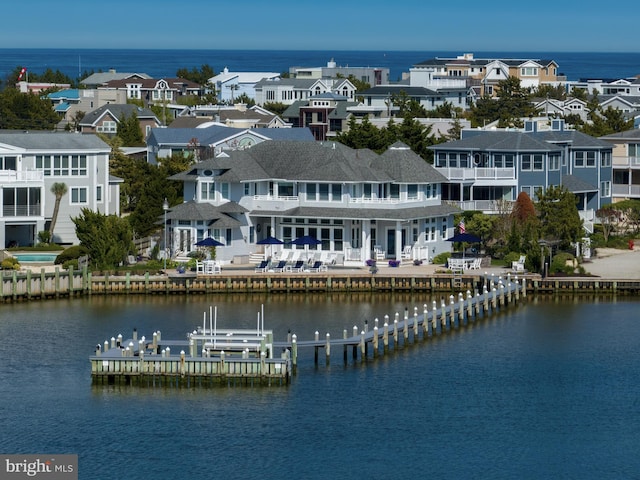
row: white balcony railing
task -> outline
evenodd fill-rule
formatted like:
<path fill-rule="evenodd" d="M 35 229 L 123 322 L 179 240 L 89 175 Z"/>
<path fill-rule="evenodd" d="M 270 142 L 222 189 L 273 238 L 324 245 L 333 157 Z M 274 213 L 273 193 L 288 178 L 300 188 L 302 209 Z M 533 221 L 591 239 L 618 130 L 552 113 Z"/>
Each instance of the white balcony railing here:
<path fill-rule="evenodd" d="M 514 202 L 502 200 L 475 200 L 471 201 L 447 201 L 447 203 L 456 206 L 462 210 L 469 210 L 480 211 L 484 213 L 507 213 L 511 211 Z"/>
<path fill-rule="evenodd" d="M 632 156 L 613 156 L 612 163 L 614 167 L 640 168 L 640 157 Z"/>
<path fill-rule="evenodd" d="M 479 168 L 481 167 L 467 168 L 441 167 L 436 167 L 437 172 L 438 171 L 450 180 L 466 181 L 479 180 L 516 180 L 516 175 L 515 168 Z"/>
<path fill-rule="evenodd" d="M 4 205 L 2 208 L 2 217 L 37 217 L 42 216 L 41 205 Z"/>
<path fill-rule="evenodd" d="M 615 196 L 621 196 L 633 198 L 640 198 L 640 185 L 630 185 L 614 184 L 612 187 L 614 197 Z"/>
<path fill-rule="evenodd" d="M 359 197 L 350 197 L 349 203 L 366 204 L 378 204 L 376 205 L 384 204 L 388 205 L 397 204 L 402 201 L 398 198 L 381 198 Z"/>
<path fill-rule="evenodd" d="M 38 170 L 27 170 L 23 171 L 7 170 L 0 170 L 0 182 L 4 183 L 29 182 L 44 182 L 44 175 L 42 171 Z"/>

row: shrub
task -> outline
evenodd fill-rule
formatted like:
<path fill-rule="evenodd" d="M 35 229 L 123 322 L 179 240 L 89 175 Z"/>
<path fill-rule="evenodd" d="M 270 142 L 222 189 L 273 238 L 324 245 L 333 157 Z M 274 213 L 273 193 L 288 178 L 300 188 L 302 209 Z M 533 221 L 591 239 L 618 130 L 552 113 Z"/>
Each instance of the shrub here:
<path fill-rule="evenodd" d="M 14 257 L 7 257 L 2 261 L 0 265 L 2 269 L 7 270 L 16 270 L 20 269 L 20 265 L 18 260 Z"/>
<path fill-rule="evenodd" d="M 433 264 L 442 264 L 442 265 L 446 264 L 452 253 L 448 252 L 443 252 L 433 257 Z"/>
<path fill-rule="evenodd" d="M 66 270 L 69 270 L 72 266 L 74 270 L 78 270 L 78 259 L 73 259 L 65 261 L 62 265 L 62 268 Z"/>
<path fill-rule="evenodd" d="M 73 246 L 66 249 L 61 253 L 57 257 L 54 263 L 64 265 L 64 263 L 70 260 L 77 260 L 79 257 L 87 254 L 87 249 L 83 246 L 79 245 L 77 246 Z"/>
<path fill-rule="evenodd" d="M 550 267 L 550 274 L 560 273 L 569 274 L 573 274 L 576 268 L 574 265 L 575 259 L 574 255 L 566 252 L 558 252 L 553 258 Z"/>

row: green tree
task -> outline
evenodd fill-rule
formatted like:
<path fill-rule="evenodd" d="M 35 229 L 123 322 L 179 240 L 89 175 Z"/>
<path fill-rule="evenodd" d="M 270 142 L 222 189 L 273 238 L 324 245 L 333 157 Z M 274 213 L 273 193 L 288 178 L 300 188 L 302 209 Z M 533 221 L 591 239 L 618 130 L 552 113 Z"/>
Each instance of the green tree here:
<path fill-rule="evenodd" d="M 413 151 L 432 164 L 433 152 L 427 148 L 435 143 L 435 139 L 432 133 L 432 125 L 424 125 L 410 115 L 406 115 L 403 119 L 402 123 L 398 126 L 398 134 L 397 139 L 409 146 Z"/>
<path fill-rule="evenodd" d="M 590 113 L 590 122 L 584 123 L 576 127 L 576 129 L 588 135 L 596 137 L 622 132 L 633 129 L 633 118 L 626 119 L 625 115 L 622 111 L 609 106 L 604 110 L 598 106 L 595 111 Z"/>
<path fill-rule="evenodd" d="M 57 222 L 59 211 L 61 201 L 63 197 L 67 193 L 68 189 L 66 184 L 61 182 L 56 182 L 52 184 L 50 189 L 51 193 L 55 196 L 54 208 L 53 209 L 52 217 L 49 228 L 49 235 L 52 242 L 54 238 L 54 229 Z"/>
<path fill-rule="evenodd" d="M 500 81 L 496 87 L 497 93 L 497 98 L 486 96 L 479 99 L 476 103 L 471 105 L 469 116 L 473 126 L 483 126 L 487 123 L 498 121 L 498 127 L 506 127 L 515 126 L 520 127 L 524 124 L 521 119 L 535 115 L 538 113 L 531 102 L 531 94 L 529 89 L 522 87 L 519 79 L 512 76 L 504 80 Z"/>
<path fill-rule="evenodd" d="M 561 85 L 540 84 L 537 88 L 533 93 L 534 98 L 535 97 L 553 99 L 560 100 L 564 100 L 567 98 L 566 89 Z"/>
<path fill-rule="evenodd" d="M 50 101 L 32 93 L 21 93 L 14 87 L 4 89 L 0 94 L 0 129 L 41 130 L 53 130 L 60 119 L 53 109 Z"/>
<path fill-rule="evenodd" d="M 559 249 L 570 249 L 572 243 L 577 241 L 583 232 L 583 225 L 577 209 L 577 196 L 562 186 L 550 186 L 544 193 L 538 192 L 538 199 L 536 205 L 541 227 L 541 233 L 540 237 L 547 240 L 560 240 Z"/>
<path fill-rule="evenodd" d="M 117 127 L 117 135 L 122 141 L 122 145 L 131 147 L 134 146 L 144 146 L 145 144 L 144 138 L 138 117 L 134 110 L 129 116 L 123 116 L 121 117 Z"/>
<path fill-rule="evenodd" d="M 288 107 L 288 106 L 283 103 L 279 102 L 266 102 L 263 104 L 263 108 L 275 114 L 276 115 L 281 116 Z"/>
<path fill-rule="evenodd" d="M 207 64 L 203 64 L 199 69 L 195 67 L 191 68 L 190 70 L 186 68 L 181 68 L 177 70 L 176 75 L 179 78 L 185 79 L 191 81 L 200 85 L 204 86 L 208 84 L 210 79 L 215 76 L 214 70 L 211 66 Z"/>
<path fill-rule="evenodd" d="M 117 266 L 126 259 L 128 255 L 134 253 L 133 236 L 131 227 L 126 219 L 111 215 L 106 215 L 83 208 L 80 216 L 72 218 L 76 228 L 76 235 L 80 241 L 80 245 L 87 249 L 92 263 L 97 268 L 101 270 L 109 269 Z"/>
<path fill-rule="evenodd" d="M 369 121 L 368 116 L 365 116 L 359 124 L 353 116 L 349 120 L 347 131 L 341 132 L 337 135 L 336 140 L 341 143 L 355 149 L 368 148 L 380 154 L 384 151 L 396 140 L 390 141 L 386 129 L 380 129 L 375 126 Z"/>

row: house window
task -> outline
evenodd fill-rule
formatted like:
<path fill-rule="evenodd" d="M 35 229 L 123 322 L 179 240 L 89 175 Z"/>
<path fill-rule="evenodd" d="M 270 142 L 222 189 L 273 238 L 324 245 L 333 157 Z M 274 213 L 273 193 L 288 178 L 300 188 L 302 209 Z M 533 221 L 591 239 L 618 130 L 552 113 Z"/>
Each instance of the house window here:
<path fill-rule="evenodd" d="M 113 121 L 106 120 L 102 122 L 102 124 L 97 126 L 96 131 L 102 133 L 117 133 L 117 122 Z"/>
<path fill-rule="evenodd" d="M 230 191 L 230 187 L 229 183 L 223 183 L 220 185 L 221 189 L 221 195 L 223 199 L 229 199 Z"/>
<path fill-rule="evenodd" d="M 459 166 L 462 168 L 468 168 L 470 167 L 469 162 L 469 158 L 467 154 L 466 153 L 463 153 L 459 154 Z"/>
<path fill-rule="evenodd" d="M 640 144 L 630 144 L 632 143 L 628 144 L 628 156 L 631 157 L 640 157 Z"/>
<path fill-rule="evenodd" d="M 73 187 L 69 190 L 71 190 L 71 204 L 77 205 L 78 204 L 88 204 L 87 195 L 87 187 Z"/>
<path fill-rule="evenodd" d="M 601 152 L 601 167 L 610 167 L 611 165 L 611 152 Z"/>
<path fill-rule="evenodd" d="M 607 181 L 604 181 L 600 183 L 600 193 L 601 197 L 610 197 L 611 195 L 611 182 Z"/>
<path fill-rule="evenodd" d="M 281 197 L 293 197 L 294 195 L 294 187 L 293 183 L 289 182 L 285 183 L 279 183 L 278 186 L 278 196 Z"/>
<path fill-rule="evenodd" d="M 225 241 L 226 245 L 230 245 L 232 241 L 232 229 L 225 229 Z"/>
<path fill-rule="evenodd" d="M 85 155 L 72 155 L 71 158 L 71 176 L 87 176 L 87 160 Z"/>
<path fill-rule="evenodd" d="M 328 201 L 329 199 L 329 185 L 327 184 L 319 184 L 319 200 L 322 201 Z"/>
<path fill-rule="evenodd" d="M 519 70 L 521 71 L 521 76 L 537 76 L 538 74 L 538 68 L 536 67 L 523 67 Z"/>
<path fill-rule="evenodd" d="M 533 155 L 533 170 L 540 171 L 542 171 L 544 162 L 543 161 L 543 155 L 539 154 L 535 154 L 537 155 Z"/>
<path fill-rule="evenodd" d="M 532 159 L 530 154 L 523 154 L 522 157 L 521 166 L 521 170 L 526 171 L 530 171 L 532 167 Z"/>
<path fill-rule="evenodd" d="M 16 171 L 17 169 L 17 157 L 13 156 L 10 156 L 6 157 L 0 157 L 0 170 L 11 170 Z"/>
<path fill-rule="evenodd" d="M 443 152 L 437 154 L 436 167 L 447 167 L 447 154 Z"/>
<path fill-rule="evenodd" d="M 446 239 L 447 237 L 447 222 L 446 218 L 443 218 L 442 222 L 441 231 L 441 237 L 442 239 Z"/>
<path fill-rule="evenodd" d="M 407 186 L 407 198 L 411 200 L 412 199 L 414 200 L 418 198 L 418 185 L 416 184 L 410 184 L 408 185 Z"/>
<path fill-rule="evenodd" d="M 102 194 L 103 190 L 103 186 L 101 185 L 97 185 L 96 188 L 96 202 L 100 203 L 103 201 Z"/>
<path fill-rule="evenodd" d="M 315 201 L 317 198 L 317 184 L 311 183 L 306 185 L 307 199 L 308 200 Z"/>
<path fill-rule="evenodd" d="M 274 101 L 275 99 L 275 91 L 273 90 L 267 90 L 266 93 L 266 100 L 269 101 Z"/>
<path fill-rule="evenodd" d="M 585 164 L 586 152 L 582 151 L 578 151 L 574 152 L 574 163 L 575 167 L 584 167 Z"/>
<path fill-rule="evenodd" d="M 588 151 L 586 157 L 586 166 L 589 167 L 595 167 L 596 163 L 596 152 L 594 151 Z"/>
<path fill-rule="evenodd" d="M 485 88 L 486 94 L 491 96 L 492 94 L 493 96 L 493 86 L 489 85 L 488 84 Z"/>
<path fill-rule="evenodd" d="M 336 202 L 340 202 L 342 199 L 342 185 L 340 184 L 333 184 L 332 183 L 331 188 L 332 201 Z"/>
<path fill-rule="evenodd" d="M 389 187 L 389 198 L 394 199 L 399 199 L 400 195 L 400 188 L 399 184 L 390 184 Z"/>
<path fill-rule="evenodd" d="M 549 158 L 549 170 L 551 171 L 555 170 L 559 170 L 560 166 L 560 155 L 558 154 L 551 154 Z"/>
<path fill-rule="evenodd" d="M 200 182 L 200 199 L 203 200 L 211 200 L 211 201 L 215 200 L 215 182 Z"/>

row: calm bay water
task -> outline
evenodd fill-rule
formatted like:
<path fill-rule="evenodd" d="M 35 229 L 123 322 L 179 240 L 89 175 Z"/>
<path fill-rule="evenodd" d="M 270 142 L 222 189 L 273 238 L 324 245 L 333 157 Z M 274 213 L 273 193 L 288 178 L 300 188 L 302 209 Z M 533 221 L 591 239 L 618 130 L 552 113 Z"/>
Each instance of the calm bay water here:
<path fill-rule="evenodd" d="M 330 366 L 313 366 L 313 350 L 302 350 L 298 372 L 289 387 L 185 389 L 91 386 L 88 358 L 97 344 L 121 332 L 127 338 L 134 327 L 148 337 L 159 328 L 165 338 L 181 338 L 202 321 L 203 312 L 217 305 L 219 327 L 254 327 L 262 304 L 265 309 L 265 326 L 274 330 L 276 340 L 284 340 L 289 329 L 302 340 L 312 338 L 316 330 L 339 338 L 343 330 L 432 301 L 425 297 L 352 295 L 175 297 L 102 297 L 5 305 L 0 307 L 0 425 L 0 453 L 77 453 L 81 479 L 140 478 L 340 478 L 491 478 L 634 478 L 640 470 L 637 447 L 640 443 L 639 368 L 637 357 L 640 329 L 637 299 L 530 299 L 518 306 L 440 338 L 413 345 L 375 361 L 342 363 L 341 352 L 337 352 Z"/>

